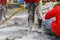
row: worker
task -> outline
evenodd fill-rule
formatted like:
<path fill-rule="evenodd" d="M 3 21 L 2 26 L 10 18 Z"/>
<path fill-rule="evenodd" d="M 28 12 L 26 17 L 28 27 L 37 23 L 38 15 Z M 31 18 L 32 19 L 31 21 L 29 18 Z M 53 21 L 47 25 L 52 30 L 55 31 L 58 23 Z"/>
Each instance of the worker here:
<path fill-rule="evenodd" d="M 38 21 L 38 28 L 39 29 L 36 31 L 41 33 L 42 31 L 41 27 L 42 29 L 42 18 L 43 20 L 42 11 L 42 0 L 40 0 L 40 2 L 38 6 L 37 5 L 35 12 L 36 10 L 36 14 Z"/>
<path fill-rule="evenodd" d="M 30 18 L 33 24 L 34 22 L 34 21 L 35 9 L 39 4 L 40 0 L 25 0 L 26 5 L 27 3 L 28 9 L 28 26 L 29 24 L 29 20 Z"/>
<path fill-rule="evenodd" d="M 60 36 L 60 1 L 58 4 L 57 2 L 57 6 L 56 4 L 53 9 L 48 12 L 45 16 L 45 28 L 49 30 L 48 31 L 52 33 L 53 34 L 57 34 L 55 35 Z M 56 19 L 54 20 L 55 19 L 52 20 L 50 19 L 54 17 Z"/>
<path fill-rule="evenodd" d="M 1 3 L 2 6 L 3 12 L 3 16 L 6 20 L 7 18 L 6 19 L 7 9 L 7 0 L 1 0 L 2 4 Z"/>
<path fill-rule="evenodd" d="M 52 8 L 53 10 L 53 7 L 55 4 L 56 3 L 51 1 L 53 0 L 48 0 L 42 7 L 43 19 L 44 22 L 45 20 L 45 18 L 44 18 L 47 12 L 51 10 Z"/>
<path fill-rule="evenodd" d="M 40 10 L 42 6 L 41 7 L 41 2 L 39 2 L 43 0 L 25 0 L 26 4 L 28 8 L 28 26 L 33 25 L 33 27 L 32 28 L 36 27 L 34 26 L 34 22 L 35 12 L 36 11 L 38 22 L 38 28 L 37 32 L 42 32 L 41 28 L 42 24 L 42 10 Z M 30 25 L 31 20 L 32 22 Z M 35 29 L 34 31 L 36 31 Z M 30 21 L 29 22 L 29 20 L 30 20 Z M 32 29 L 32 30 L 33 30 L 34 29 Z"/>

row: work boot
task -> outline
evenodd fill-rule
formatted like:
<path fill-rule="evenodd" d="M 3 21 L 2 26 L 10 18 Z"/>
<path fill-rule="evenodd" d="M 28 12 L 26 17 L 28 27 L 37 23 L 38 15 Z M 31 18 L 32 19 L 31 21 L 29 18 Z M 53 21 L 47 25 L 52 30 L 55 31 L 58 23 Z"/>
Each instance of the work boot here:
<path fill-rule="evenodd" d="M 41 25 L 42 27 L 42 19 L 38 19 L 38 24 L 39 26 L 37 32 L 40 33 L 42 32 Z"/>
<path fill-rule="evenodd" d="M 39 27 L 37 28 L 41 28 L 42 24 L 42 19 L 38 19 L 38 20 Z"/>

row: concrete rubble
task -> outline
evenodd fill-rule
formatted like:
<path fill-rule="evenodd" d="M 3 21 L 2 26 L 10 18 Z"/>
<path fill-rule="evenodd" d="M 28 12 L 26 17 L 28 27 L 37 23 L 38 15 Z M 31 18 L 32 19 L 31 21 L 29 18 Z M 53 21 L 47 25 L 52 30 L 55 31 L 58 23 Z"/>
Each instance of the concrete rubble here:
<path fill-rule="evenodd" d="M 44 35 L 44 32 L 41 33 L 35 32 L 31 30 L 30 31 L 30 27 L 28 27 L 27 18 L 27 13 L 23 12 L 20 12 L 25 14 L 21 14 L 17 16 L 17 15 L 12 18 L 0 27 L 0 40 L 52 40 L 49 38 L 46 37 L 48 36 Z"/>

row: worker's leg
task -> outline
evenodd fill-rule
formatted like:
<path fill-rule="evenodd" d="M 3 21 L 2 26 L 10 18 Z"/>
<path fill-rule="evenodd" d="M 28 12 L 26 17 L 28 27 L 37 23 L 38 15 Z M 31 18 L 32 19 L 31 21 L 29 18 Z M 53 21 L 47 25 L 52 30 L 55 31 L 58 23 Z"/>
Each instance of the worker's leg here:
<path fill-rule="evenodd" d="M 29 3 L 27 4 L 28 8 L 28 25 L 29 27 L 32 21 L 32 15 L 31 11 L 32 3 Z"/>
<path fill-rule="evenodd" d="M 2 10 L 0 8 L 0 22 L 2 19 Z"/>
<path fill-rule="evenodd" d="M 38 26 L 39 24 L 38 28 L 40 29 L 42 25 L 42 16 L 40 12 L 38 11 L 41 11 L 37 8 L 40 6 L 37 6 L 36 9 L 36 13 L 38 21 Z"/>
<path fill-rule="evenodd" d="M 3 13 L 3 19 L 6 19 L 7 10 L 5 5 L 2 5 Z"/>
<path fill-rule="evenodd" d="M 53 34 L 53 32 L 51 26 L 52 20 L 48 19 L 50 20 L 45 20 L 45 27 L 44 27 L 47 33 L 48 32 L 52 34 Z"/>
<path fill-rule="evenodd" d="M 0 6 L 0 22 L 2 20 L 3 10 L 2 6 Z"/>
<path fill-rule="evenodd" d="M 42 19 L 41 15 L 39 11 L 41 11 L 37 8 L 40 6 L 37 6 L 35 11 L 36 13 L 37 18 L 38 22 L 38 28 L 37 32 L 41 33 L 42 31 L 41 26 L 42 28 Z"/>
<path fill-rule="evenodd" d="M 4 5 L 2 6 L 3 10 L 3 15 L 6 20 L 7 9 L 6 11 L 6 6 Z"/>
<path fill-rule="evenodd" d="M 35 11 L 36 6 L 35 6 L 33 2 L 31 10 L 32 12 L 32 22 L 34 23 Z"/>
<path fill-rule="evenodd" d="M 32 25 L 34 22 L 34 17 L 35 11 L 35 7 L 34 3 L 29 3 L 28 6 L 28 26 L 31 22 Z M 30 22 L 29 23 L 29 21 L 30 21 Z"/>

